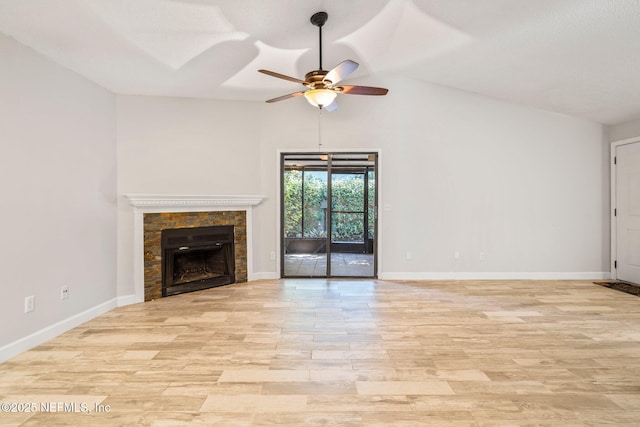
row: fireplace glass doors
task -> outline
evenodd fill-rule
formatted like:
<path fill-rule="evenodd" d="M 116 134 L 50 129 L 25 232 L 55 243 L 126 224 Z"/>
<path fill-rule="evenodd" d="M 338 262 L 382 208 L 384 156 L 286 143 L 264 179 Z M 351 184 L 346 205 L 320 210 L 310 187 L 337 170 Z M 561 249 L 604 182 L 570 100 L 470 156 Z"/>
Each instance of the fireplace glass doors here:
<path fill-rule="evenodd" d="M 209 226 L 203 227 L 172 229 L 162 230 L 161 236 L 163 272 L 162 297 L 234 283 L 235 279 L 234 226 Z"/>
<path fill-rule="evenodd" d="M 377 204 L 377 153 L 285 153 L 281 159 L 282 176 L 281 181 L 281 249 L 281 277 L 376 277 L 377 271 L 376 246 L 377 222 L 376 208 Z"/>

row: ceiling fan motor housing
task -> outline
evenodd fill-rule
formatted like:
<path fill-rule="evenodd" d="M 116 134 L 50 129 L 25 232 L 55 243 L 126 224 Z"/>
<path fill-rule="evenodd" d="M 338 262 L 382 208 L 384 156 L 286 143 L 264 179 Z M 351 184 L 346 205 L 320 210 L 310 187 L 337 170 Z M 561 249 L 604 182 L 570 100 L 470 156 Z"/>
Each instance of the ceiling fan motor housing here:
<path fill-rule="evenodd" d="M 329 72 L 325 70 L 314 70 L 309 72 L 305 76 L 306 87 L 307 86 L 313 89 L 322 89 L 329 86 L 333 83 L 328 80 L 324 80 L 325 76 Z"/>

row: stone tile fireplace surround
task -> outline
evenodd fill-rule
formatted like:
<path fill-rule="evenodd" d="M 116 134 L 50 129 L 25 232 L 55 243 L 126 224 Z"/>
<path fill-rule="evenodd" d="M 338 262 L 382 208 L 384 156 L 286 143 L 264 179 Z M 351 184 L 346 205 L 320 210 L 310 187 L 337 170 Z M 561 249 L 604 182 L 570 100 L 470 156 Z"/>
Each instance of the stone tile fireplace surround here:
<path fill-rule="evenodd" d="M 131 194 L 126 196 L 134 209 L 134 286 L 137 303 L 162 297 L 162 281 L 160 235 L 161 229 L 198 227 L 213 225 L 233 225 L 235 229 L 235 248 L 236 282 L 252 280 L 253 273 L 252 252 L 252 209 L 263 200 L 263 196 L 215 196 L 171 195 L 151 195 Z"/>

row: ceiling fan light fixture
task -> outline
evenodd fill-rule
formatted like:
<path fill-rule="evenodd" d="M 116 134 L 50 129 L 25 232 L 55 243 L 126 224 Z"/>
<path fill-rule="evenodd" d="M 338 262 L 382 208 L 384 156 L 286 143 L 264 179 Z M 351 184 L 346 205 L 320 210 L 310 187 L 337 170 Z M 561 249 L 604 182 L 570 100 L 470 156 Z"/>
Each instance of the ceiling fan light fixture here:
<path fill-rule="evenodd" d="M 322 108 L 329 105 L 333 102 L 337 95 L 334 91 L 327 89 L 315 89 L 304 92 L 304 95 L 310 104 L 316 107 Z"/>

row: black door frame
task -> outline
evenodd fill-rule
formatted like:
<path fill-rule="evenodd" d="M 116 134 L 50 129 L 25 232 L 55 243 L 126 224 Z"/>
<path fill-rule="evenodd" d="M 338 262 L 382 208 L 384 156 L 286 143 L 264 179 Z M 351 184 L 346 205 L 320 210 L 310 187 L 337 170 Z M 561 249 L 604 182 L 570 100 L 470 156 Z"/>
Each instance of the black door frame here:
<path fill-rule="evenodd" d="M 379 171 L 379 153 L 375 151 L 351 151 L 303 152 L 295 151 L 279 153 L 280 169 L 279 175 L 280 189 L 280 237 L 280 277 L 285 278 L 342 278 L 378 278 L 378 225 Z M 284 180 L 285 162 L 292 156 L 301 158 L 315 156 L 322 159 L 326 162 L 326 166 L 310 166 L 303 170 L 327 170 L 327 211 L 325 220 L 327 225 L 326 245 L 327 266 L 325 276 L 293 276 L 285 274 L 285 259 L 286 245 L 284 232 L 285 216 Z M 333 155 L 345 156 L 350 154 L 357 156 L 367 155 L 368 161 L 374 165 L 355 166 L 351 170 L 364 168 L 365 183 L 364 236 L 364 244 L 366 249 L 369 245 L 368 238 L 368 211 L 371 207 L 368 202 L 368 185 L 369 171 L 373 171 L 375 183 L 373 212 L 374 228 L 373 242 L 371 243 L 373 255 L 373 276 L 335 276 L 331 274 L 332 232 L 331 183 L 332 177 Z"/>

